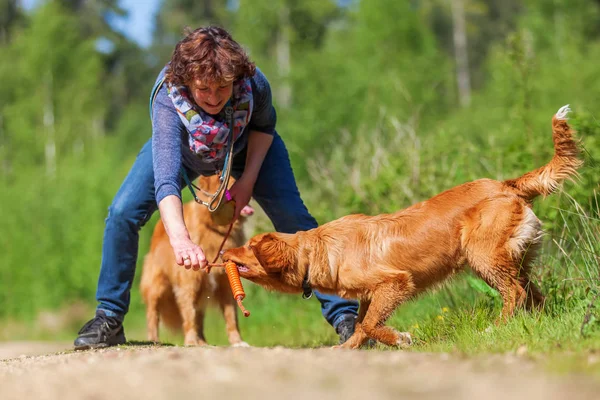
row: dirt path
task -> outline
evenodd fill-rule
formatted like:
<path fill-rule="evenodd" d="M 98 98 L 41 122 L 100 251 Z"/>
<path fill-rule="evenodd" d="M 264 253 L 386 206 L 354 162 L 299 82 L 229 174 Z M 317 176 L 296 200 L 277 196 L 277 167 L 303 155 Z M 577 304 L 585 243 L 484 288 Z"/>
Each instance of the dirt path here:
<path fill-rule="evenodd" d="M 92 399 L 96 400 L 129 398 L 144 399 L 216 398 L 221 399 L 390 399 L 407 398 L 434 399 L 546 399 L 600 399 L 600 381 L 581 376 L 558 376 L 545 373 L 533 361 L 513 355 L 491 356 L 466 360 L 442 354 L 427 354 L 396 351 L 343 351 L 326 349 L 234 348 L 132 347 L 80 352 L 44 353 L 69 349 L 63 344 L 0 343 L 0 358 L 15 357 L 0 361 L 0 399 Z M 45 355 L 26 356 L 37 352 Z"/>

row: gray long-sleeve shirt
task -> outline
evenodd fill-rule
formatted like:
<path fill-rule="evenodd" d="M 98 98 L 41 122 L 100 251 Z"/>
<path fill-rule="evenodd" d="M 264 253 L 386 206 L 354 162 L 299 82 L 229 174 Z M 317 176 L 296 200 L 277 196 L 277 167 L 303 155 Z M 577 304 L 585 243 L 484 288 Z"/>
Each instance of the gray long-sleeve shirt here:
<path fill-rule="evenodd" d="M 152 108 L 152 141 L 153 163 L 155 183 L 155 195 L 157 204 L 165 197 L 169 195 L 175 195 L 181 198 L 180 175 L 180 169 L 182 165 L 195 172 L 206 175 L 213 174 L 222 168 L 223 162 L 207 162 L 190 150 L 188 143 L 188 133 L 167 93 L 167 87 L 164 83 L 157 93 Z M 272 103 L 272 97 L 269 83 L 258 67 L 254 76 L 250 78 L 254 105 L 250 121 L 234 144 L 234 154 L 238 153 L 247 146 L 248 134 L 251 129 L 269 134 L 275 135 L 276 113 Z M 165 76 L 166 67 L 160 73 L 157 79 L 157 83 Z"/>

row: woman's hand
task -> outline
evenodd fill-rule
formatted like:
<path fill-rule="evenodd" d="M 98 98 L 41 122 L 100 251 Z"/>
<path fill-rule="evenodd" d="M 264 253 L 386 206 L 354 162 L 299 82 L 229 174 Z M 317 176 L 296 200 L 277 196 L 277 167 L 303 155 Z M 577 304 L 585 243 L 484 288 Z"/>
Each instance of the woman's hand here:
<path fill-rule="evenodd" d="M 238 219 L 243 208 L 248 205 L 251 198 L 252 194 L 254 188 L 255 180 L 249 179 L 248 175 L 244 173 L 232 186 L 229 191 L 230 195 L 235 201 L 234 221 Z"/>
<path fill-rule="evenodd" d="M 207 266 L 207 262 L 203 250 L 188 238 L 182 240 L 176 239 L 170 241 L 172 247 L 175 255 L 177 264 L 183 266 L 187 269 L 191 268 L 196 271 Z"/>

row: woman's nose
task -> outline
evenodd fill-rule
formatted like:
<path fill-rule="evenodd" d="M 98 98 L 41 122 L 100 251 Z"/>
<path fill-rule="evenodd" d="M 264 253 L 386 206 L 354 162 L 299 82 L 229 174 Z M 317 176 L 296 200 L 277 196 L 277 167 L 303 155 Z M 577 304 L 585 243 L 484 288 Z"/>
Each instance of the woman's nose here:
<path fill-rule="evenodd" d="M 209 93 L 209 99 L 217 99 L 218 97 L 218 91 L 216 90 L 210 90 Z"/>

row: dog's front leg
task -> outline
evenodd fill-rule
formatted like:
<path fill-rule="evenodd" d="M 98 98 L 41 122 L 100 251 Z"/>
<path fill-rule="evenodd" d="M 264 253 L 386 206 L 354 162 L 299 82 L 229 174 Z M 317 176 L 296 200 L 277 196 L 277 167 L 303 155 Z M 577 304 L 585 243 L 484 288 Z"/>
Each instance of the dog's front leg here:
<path fill-rule="evenodd" d="M 155 343 L 159 343 L 159 322 L 158 299 L 154 296 L 147 300 L 146 321 L 147 319 L 147 336 L 148 340 Z"/>
<path fill-rule="evenodd" d="M 392 278 L 393 280 L 388 281 L 379 285 L 373 293 L 371 303 L 367 312 L 361 325 L 366 335 L 389 346 L 397 346 L 404 347 L 412 344 L 412 338 L 408 332 L 399 332 L 392 328 L 384 325 L 386 321 L 400 304 L 409 299 L 414 294 L 414 285 L 409 274 L 403 273 Z"/>
<path fill-rule="evenodd" d="M 357 349 L 361 347 L 369 338 L 364 331 L 362 327 L 362 323 L 369 308 L 370 304 L 370 299 L 368 300 L 361 300 L 360 302 L 359 313 L 356 321 L 354 334 L 344 343 L 338 346 L 334 346 L 334 348 Z"/>
<path fill-rule="evenodd" d="M 181 315 L 183 324 L 182 327 L 184 335 L 184 346 L 201 346 L 207 344 L 203 336 L 204 305 L 196 307 L 194 294 L 198 292 L 197 288 L 192 286 L 188 287 L 181 286 L 175 294 L 176 301 Z"/>

